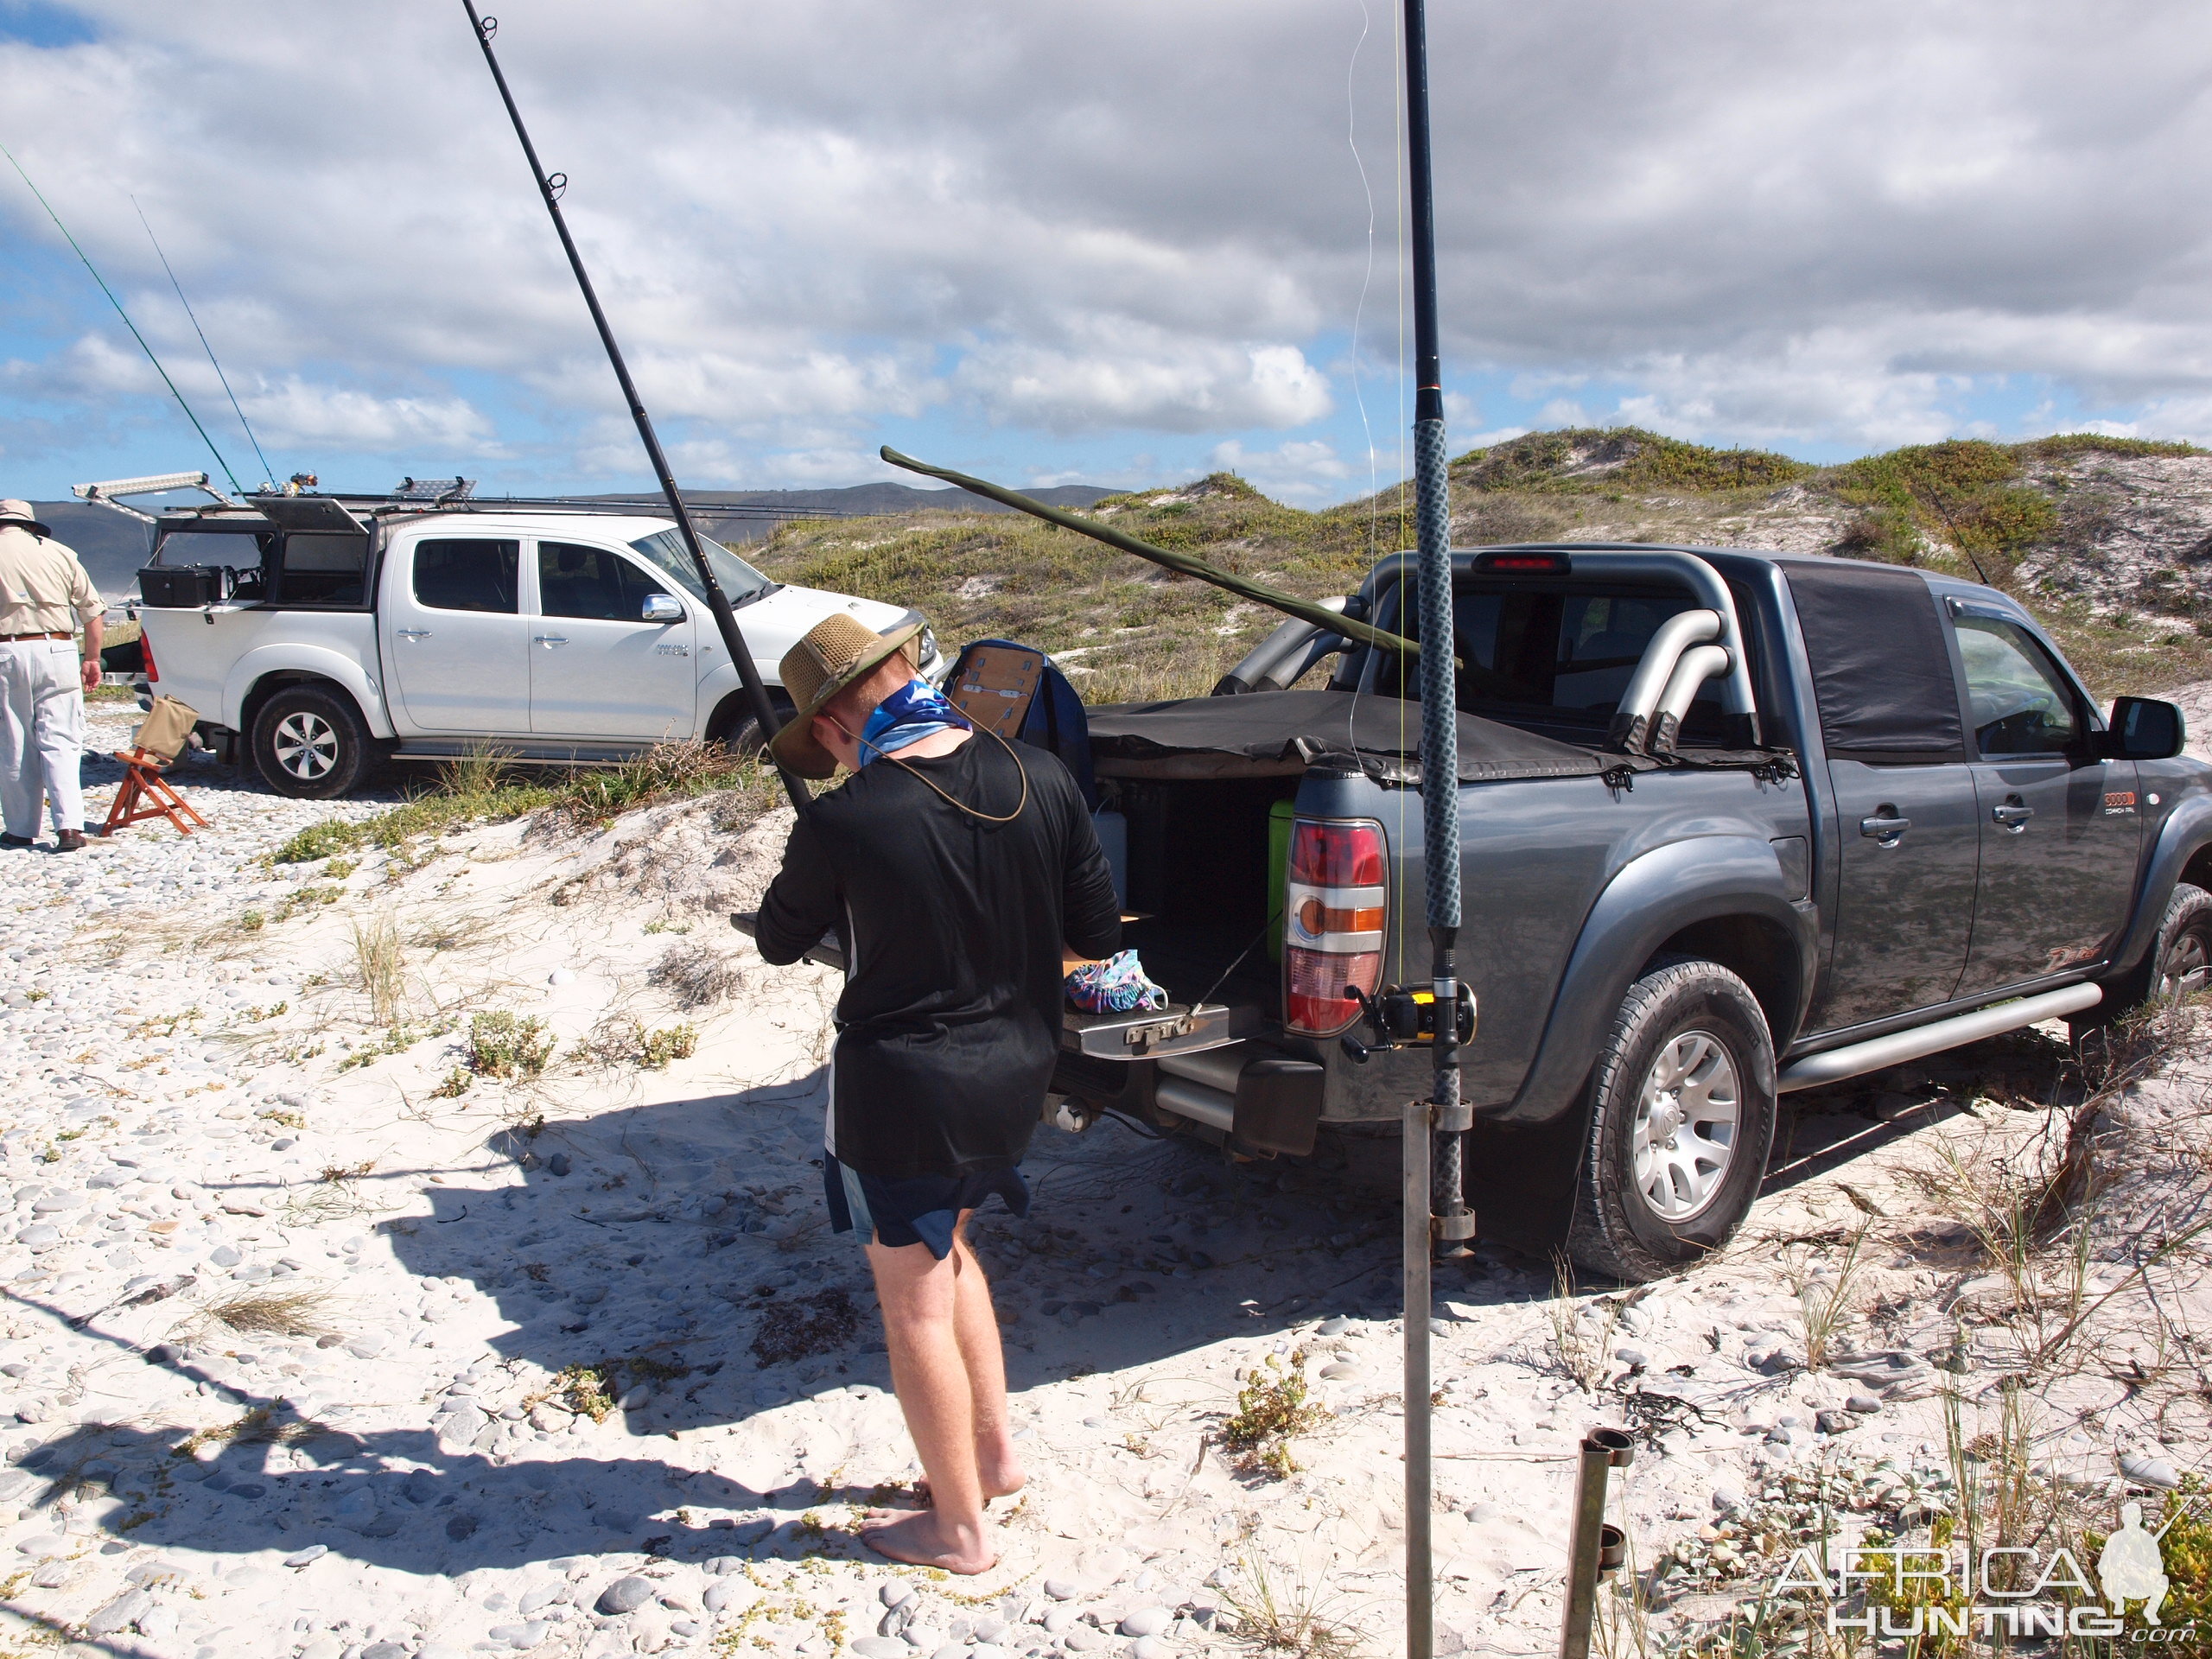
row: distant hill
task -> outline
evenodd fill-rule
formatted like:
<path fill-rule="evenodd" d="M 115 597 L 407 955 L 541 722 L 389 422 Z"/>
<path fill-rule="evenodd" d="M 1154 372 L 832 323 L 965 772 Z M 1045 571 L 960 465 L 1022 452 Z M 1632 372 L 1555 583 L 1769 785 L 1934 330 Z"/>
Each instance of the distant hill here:
<path fill-rule="evenodd" d="M 116 599 L 136 592 L 135 575 L 147 562 L 151 549 L 151 527 L 111 509 L 73 499 L 33 503 L 35 516 L 78 555 L 97 588 L 105 596 Z"/>
<path fill-rule="evenodd" d="M 888 516 L 930 510 L 1002 513 L 1016 511 L 956 488 L 920 488 L 896 483 L 886 482 L 832 488 L 744 492 L 684 491 L 685 503 L 697 510 L 703 528 L 726 543 L 764 539 L 781 519 L 774 510 L 788 510 L 793 518 L 821 512 L 843 516 Z M 1027 493 L 1054 506 L 1087 507 L 1116 492 L 1096 486 L 1072 485 L 1042 487 Z M 649 508 L 660 503 L 658 493 L 607 493 L 582 499 L 638 503 Z M 771 510 L 765 514 L 716 516 L 717 505 Z"/>

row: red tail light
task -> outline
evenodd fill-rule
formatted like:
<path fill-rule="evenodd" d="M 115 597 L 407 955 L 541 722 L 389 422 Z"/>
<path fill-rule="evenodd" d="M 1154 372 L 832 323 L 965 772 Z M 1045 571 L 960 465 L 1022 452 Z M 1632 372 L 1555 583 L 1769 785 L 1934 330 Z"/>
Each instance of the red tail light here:
<path fill-rule="evenodd" d="M 159 673 L 149 638 L 143 632 L 142 625 L 141 644 L 143 664 L 146 678 L 149 684 L 159 681 Z"/>
<path fill-rule="evenodd" d="M 1348 986 L 1372 993 L 1379 982 L 1388 920 L 1387 865 L 1382 827 L 1373 822 L 1294 820 L 1285 898 L 1286 1025 L 1294 1032 L 1325 1037 L 1343 1031 L 1358 1016 L 1358 1002 L 1344 994 Z"/>

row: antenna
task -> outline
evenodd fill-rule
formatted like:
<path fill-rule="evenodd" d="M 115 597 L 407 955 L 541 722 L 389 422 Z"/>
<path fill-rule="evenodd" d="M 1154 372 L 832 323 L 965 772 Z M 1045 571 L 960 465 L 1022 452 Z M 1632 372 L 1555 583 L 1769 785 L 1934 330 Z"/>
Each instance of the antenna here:
<path fill-rule="evenodd" d="M 1402 1128 L 1406 1601 L 1406 1650 L 1408 1659 L 1429 1659 L 1434 1649 L 1432 1535 L 1431 1271 L 1433 1251 L 1463 1255 L 1477 1226 L 1464 1201 L 1463 1141 L 1472 1119 L 1462 1095 L 1459 1040 L 1461 999 L 1471 996 L 1456 975 L 1456 938 L 1463 917 L 1453 604 L 1445 410 L 1441 391 L 1424 0 L 1403 0 L 1404 78 L 1415 378 L 1414 436 L 1420 633 L 1421 765 L 1427 908 L 1435 1024 L 1429 1096 L 1407 1103 Z"/>
<path fill-rule="evenodd" d="M 264 481 L 274 484 L 276 475 L 253 431 L 140 205 L 134 195 L 130 198 L 186 313 L 194 328 L 262 467 Z"/>
<path fill-rule="evenodd" d="M 226 460 L 118 299 L 11 151 L 0 144 L 0 155 L 4 155 L 105 295 L 179 404 L 228 478 L 235 493 L 242 494 L 245 493 Z"/>
<path fill-rule="evenodd" d="M 565 174 L 546 175 L 492 48 L 497 17 L 480 17 L 472 0 L 463 0 L 464 7 L 622 391 L 670 510 L 696 569 L 722 642 L 736 669 L 765 744 L 781 725 L 724 592 L 712 568 L 557 203 L 568 183 Z M 804 817 L 812 800 L 797 777 L 767 749 L 796 811 Z"/>

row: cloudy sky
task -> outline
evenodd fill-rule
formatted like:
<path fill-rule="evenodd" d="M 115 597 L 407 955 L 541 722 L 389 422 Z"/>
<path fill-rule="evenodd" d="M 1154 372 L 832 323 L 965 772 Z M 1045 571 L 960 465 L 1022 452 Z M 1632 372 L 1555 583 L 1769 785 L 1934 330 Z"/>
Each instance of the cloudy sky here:
<path fill-rule="evenodd" d="M 728 488 L 852 483 L 884 476 L 879 442 L 1014 481 L 1145 484 L 1224 466 L 1301 505 L 1341 499 L 1399 474 L 1404 419 L 1395 9 L 1386 0 L 1055 0 L 1048 5 L 904 0 L 495 0 L 497 46 L 636 372 L 686 483 Z M 1959 434 L 2007 437 L 2082 428 L 2212 440 L 2212 22 L 2196 3 L 2019 7 L 1981 0 L 1831 0 L 1766 8 L 1690 0 L 1430 0 L 1446 367 L 1455 448 L 1532 426 L 1620 422 L 1823 460 Z M 522 490 L 635 487 L 651 480 L 456 0 L 275 4 L 272 0 L 0 0 L 0 137 L 85 245 L 249 487 L 264 474 L 148 238 L 151 225 L 277 477 L 302 469 L 354 489 L 456 471 Z M 74 480 L 212 465 L 129 334 L 20 179 L 0 164 L 0 493 L 55 497 Z"/>

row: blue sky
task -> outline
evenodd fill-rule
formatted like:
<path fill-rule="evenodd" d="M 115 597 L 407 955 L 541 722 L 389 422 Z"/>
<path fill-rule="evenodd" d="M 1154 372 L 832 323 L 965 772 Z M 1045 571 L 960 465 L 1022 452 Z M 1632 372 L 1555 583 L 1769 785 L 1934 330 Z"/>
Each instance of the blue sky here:
<path fill-rule="evenodd" d="M 799 8 L 652 0 L 615 13 L 573 0 L 516 0 L 497 42 L 623 339 L 686 482 L 723 489 L 868 481 L 879 442 L 1017 482 L 1157 483 L 1225 466 L 1303 505 L 1344 498 L 1397 475 L 1402 447 L 1394 8 L 1379 0 L 1230 0 L 1199 11 L 1142 0 L 1030 10 L 839 0 Z M 1994 6 L 1808 5 L 1764 16 L 1718 4 L 1470 4 L 1435 7 L 1440 240 L 1454 447 L 1533 427 L 1631 422 L 1685 437 L 1827 460 L 1956 434 L 2009 438 L 2079 428 L 2212 440 L 2212 241 L 2204 232 L 2212 31 L 2179 4 L 2073 17 Z M 118 0 L 73 7 L 0 0 L 0 134 L 72 225 L 248 486 L 263 474 L 138 219 L 151 220 L 279 476 L 301 469 L 349 488 L 458 472 L 516 490 L 639 488 L 651 480 L 458 10 L 421 0 L 359 10 L 207 0 L 186 9 Z M 101 295 L 14 175 L 0 170 L 0 492 L 47 499 L 86 480 L 214 465 Z"/>

